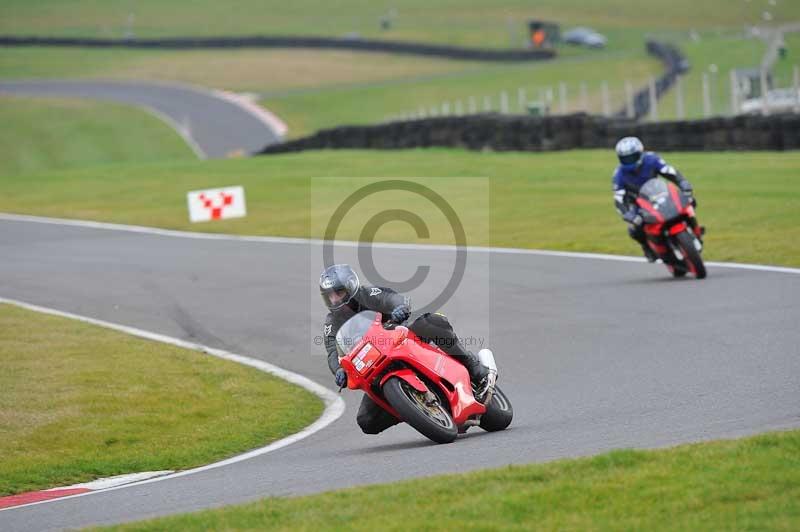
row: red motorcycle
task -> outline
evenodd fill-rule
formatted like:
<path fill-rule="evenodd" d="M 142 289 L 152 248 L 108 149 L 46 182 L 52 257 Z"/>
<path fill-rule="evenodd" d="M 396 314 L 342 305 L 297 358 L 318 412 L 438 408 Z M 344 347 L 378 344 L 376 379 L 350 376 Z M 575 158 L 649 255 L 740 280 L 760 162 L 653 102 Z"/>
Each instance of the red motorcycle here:
<path fill-rule="evenodd" d="M 496 384 L 497 368 L 491 351 L 484 349 L 477 355 L 489 371 L 489 375 L 481 390 L 476 392 L 471 385 L 467 369 L 436 346 L 424 342 L 406 327 L 389 323 L 384 326 L 381 314 L 373 311 L 363 311 L 350 318 L 337 332 L 336 339 L 341 367 L 347 372 L 348 388 L 363 390 L 377 404 L 398 419 L 406 422 L 422 434 L 437 443 L 449 443 L 455 440 L 458 434 L 477 424 L 486 431 L 498 431 L 508 427 L 513 417 L 513 410 L 509 400 Z"/>
<path fill-rule="evenodd" d="M 684 277 L 688 271 L 698 279 L 706 278 L 706 269 L 701 257 L 703 228 L 699 225 L 689 223 L 695 219 L 694 202 L 693 197 L 682 194 L 674 184 L 658 178 L 654 178 L 647 181 L 640 189 L 636 201 L 640 209 L 648 245 L 662 261 L 674 277 Z"/>

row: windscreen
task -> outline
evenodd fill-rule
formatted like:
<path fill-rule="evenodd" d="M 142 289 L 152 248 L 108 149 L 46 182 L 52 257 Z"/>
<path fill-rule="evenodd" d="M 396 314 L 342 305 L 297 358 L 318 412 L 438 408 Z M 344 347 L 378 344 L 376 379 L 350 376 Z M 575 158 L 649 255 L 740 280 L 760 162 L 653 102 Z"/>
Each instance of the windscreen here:
<path fill-rule="evenodd" d="M 337 349 L 339 358 L 347 356 L 351 351 L 361 340 L 370 328 L 377 317 L 378 313 L 373 311 L 364 311 L 357 314 L 344 323 L 337 333 L 336 336 Z"/>
<path fill-rule="evenodd" d="M 662 179 L 655 178 L 646 182 L 640 189 L 639 195 L 644 198 L 651 204 L 652 208 L 660 214 L 662 221 L 670 221 L 680 217 L 680 205 L 676 205 L 670 194 L 669 187 L 666 181 Z M 645 216 L 645 221 L 649 223 L 653 223 L 649 216 Z"/>
<path fill-rule="evenodd" d="M 664 197 L 664 198 L 668 197 L 669 193 L 667 185 L 665 181 L 657 178 L 648 180 L 640 189 L 639 194 L 652 203 L 655 203 L 659 198 Z"/>

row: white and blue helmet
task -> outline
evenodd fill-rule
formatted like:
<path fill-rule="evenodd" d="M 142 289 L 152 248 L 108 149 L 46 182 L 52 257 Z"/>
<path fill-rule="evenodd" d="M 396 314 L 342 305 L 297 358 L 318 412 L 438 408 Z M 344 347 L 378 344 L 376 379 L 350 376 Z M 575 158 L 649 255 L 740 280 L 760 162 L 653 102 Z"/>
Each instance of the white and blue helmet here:
<path fill-rule="evenodd" d="M 642 159 L 644 151 L 644 146 L 640 139 L 636 137 L 631 136 L 629 137 L 624 137 L 617 142 L 615 150 L 621 165 L 624 169 L 629 170 L 635 169 Z"/>

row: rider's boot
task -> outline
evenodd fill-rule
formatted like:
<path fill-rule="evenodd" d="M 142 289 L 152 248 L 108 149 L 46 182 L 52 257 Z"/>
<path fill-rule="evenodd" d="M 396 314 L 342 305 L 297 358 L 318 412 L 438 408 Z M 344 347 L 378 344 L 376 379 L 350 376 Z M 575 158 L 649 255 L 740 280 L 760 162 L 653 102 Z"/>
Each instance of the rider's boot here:
<path fill-rule="evenodd" d="M 457 348 L 453 349 L 450 355 L 467 368 L 470 378 L 471 383 L 475 386 L 479 386 L 484 381 L 488 375 L 488 369 L 482 364 L 477 356 L 471 352 L 465 350 L 458 345 Z"/>
<path fill-rule="evenodd" d="M 480 384 L 485 380 L 489 373 L 489 370 L 482 364 L 477 356 L 471 352 L 468 352 L 469 357 L 469 361 L 466 365 L 469 373 L 471 382 L 475 384 Z"/>
<path fill-rule="evenodd" d="M 702 242 L 702 238 L 705 234 L 706 230 L 705 226 L 699 225 L 696 217 L 692 217 L 688 219 L 688 223 L 693 232 L 698 239 Z"/>
<path fill-rule="evenodd" d="M 641 244 L 642 249 L 645 257 L 646 257 L 647 261 L 651 263 L 655 262 L 658 258 L 656 254 L 650 247 L 650 246 L 646 244 Z"/>

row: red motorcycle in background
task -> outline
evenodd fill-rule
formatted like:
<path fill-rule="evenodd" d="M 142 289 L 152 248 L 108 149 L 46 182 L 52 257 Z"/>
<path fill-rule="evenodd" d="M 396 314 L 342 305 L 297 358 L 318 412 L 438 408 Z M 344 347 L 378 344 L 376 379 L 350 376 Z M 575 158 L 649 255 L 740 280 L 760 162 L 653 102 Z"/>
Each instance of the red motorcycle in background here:
<path fill-rule="evenodd" d="M 422 341 L 405 326 L 382 325 L 382 314 L 371 311 L 363 311 L 350 318 L 337 332 L 336 339 L 341 367 L 347 372 L 348 388 L 363 390 L 380 406 L 395 417 L 406 422 L 422 434 L 437 443 L 449 443 L 455 440 L 459 432 L 464 432 L 471 426 L 478 425 L 486 431 L 498 431 L 508 427 L 513 417 L 513 410 L 509 400 L 496 384 L 497 369 L 492 352 L 485 348 L 477 354 L 481 361 L 490 371 L 484 388 L 474 391 L 466 368 L 437 347 Z"/>
<path fill-rule="evenodd" d="M 693 197 L 682 194 L 674 184 L 658 178 L 654 178 L 647 181 L 640 189 L 636 200 L 642 220 L 648 244 L 675 277 L 684 277 L 688 271 L 698 279 L 706 278 L 706 269 L 701 257 L 703 229 L 699 224 L 692 224 L 695 217 Z"/>

